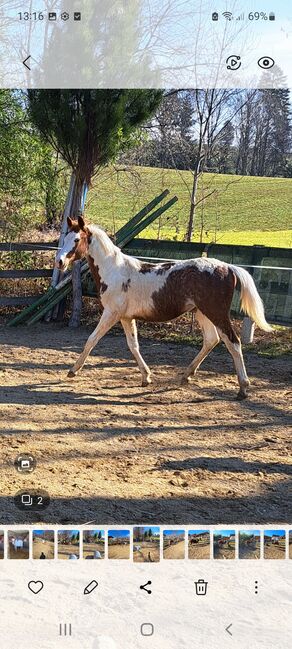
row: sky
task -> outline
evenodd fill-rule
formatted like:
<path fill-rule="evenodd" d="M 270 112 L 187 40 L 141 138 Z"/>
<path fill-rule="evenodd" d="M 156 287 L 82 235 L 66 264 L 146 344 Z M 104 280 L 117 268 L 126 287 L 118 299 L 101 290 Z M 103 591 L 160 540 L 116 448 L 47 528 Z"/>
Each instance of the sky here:
<path fill-rule="evenodd" d="M 199 534 L 208 533 L 206 532 L 210 533 L 210 531 L 209 530 L 205 530 L 199 529 L 197 530 L 189 530 L 189 535 L 195 534 Z"/>
<path fill-rule="evenodd" d="M 222 536 L 226 536 L 235 535 L 235 530 L 230 530 L 231 529 L 227 530 L 219 530 L 215 532 L 214 533 L 214 537 L 218 536 L 218 535 Z"/>
<path fill-rule="evenodd" d="M 130 531 L 128 530 L 109 530 L 107 535 L 115 538 L 126 538 L 130 536 Z"/>
<path fill-rule="evenodd" d="M 164 529 L 163 534 L 165 537 L 170 536 L 176 536 L 181 535 L 185 533 L 184 530 L 165 530 Z"/>
<path fill-rule="evenodd" d="M 33 533 L 34 536 L 40 536 L 40 537 L 49 532 L 52 534 L 54 534 L 54 531 L 52 530 L 34 530 Z"/>
<path fill-rule="evenodd" d="M 265 533 L 265 536 L 271 537 L 275 535 L 282 536 L 286 535 L 285 534 L 285 530 L 265 530 L 264 535 Z"/>

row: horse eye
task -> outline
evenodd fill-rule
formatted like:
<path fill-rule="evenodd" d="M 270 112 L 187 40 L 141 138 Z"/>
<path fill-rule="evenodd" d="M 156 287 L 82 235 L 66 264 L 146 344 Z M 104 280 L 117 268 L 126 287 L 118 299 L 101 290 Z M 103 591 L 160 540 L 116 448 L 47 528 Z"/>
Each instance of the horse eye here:
<path fill-rule="evenodd" d="M 77 238 L 73 241 L 76 243 L 80 240 Z"/>

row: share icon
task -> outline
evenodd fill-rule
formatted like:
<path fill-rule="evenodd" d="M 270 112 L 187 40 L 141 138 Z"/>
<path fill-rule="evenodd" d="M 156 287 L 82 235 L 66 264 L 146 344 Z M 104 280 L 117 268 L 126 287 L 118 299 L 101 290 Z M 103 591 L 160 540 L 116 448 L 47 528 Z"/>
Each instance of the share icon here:
<path fill-rule="evenodd" d="M 141 591 L 142 590 L 144 590 L 149 594 L 153 593 L 152 592 L 151 590 L 146 587 L 152 584 L 152 581 L 149 580 L 146 584 L 140 586 Z"/>

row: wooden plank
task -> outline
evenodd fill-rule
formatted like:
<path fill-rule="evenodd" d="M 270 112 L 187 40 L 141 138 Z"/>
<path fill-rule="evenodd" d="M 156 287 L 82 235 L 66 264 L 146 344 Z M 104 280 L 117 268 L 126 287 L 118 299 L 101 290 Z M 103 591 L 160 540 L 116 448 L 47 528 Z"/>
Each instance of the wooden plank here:
<path fill-rule="evenodd" d="M 291 258 L 291 249 L 281 248 L 275 248 L 241 245 L 213 243 L 204 243 L 194 242 L 190 243 L 181 241 L 146 239 L 141 238 L 134 239 L 126 244 L 125 249 L 126 254 L 142 255 L 145 250 L 152 250 L 156 253 L 155 256 L 171 257 L 174 255 L 178 258 L 185 258 L 201 256 L 202 252 L 207 251 L 209 257 L 216 257 L 225 255 L 230 259 L 230 263 L 242 264 L 238 261 L 232 261 L 240 256 L 244 257 L 246 265 L 249 263 L 254 266 L 258 265 L 262 266 L 262 264 L 252 263 L 251 258 L 255 249 L 257 258 L 260 251 L 262 258 L 273 257 L 286 260 Z M 283 265 L 288 266 L 287 262 Z"/>
<path fill-rule="evenodd" d="M 53 270 L 51 269 L 33 269 L 31 270 L 4 270 L 0 271 L 0 278 L 5 279 L 11 279 L 26 278 L 24 279 L 33 278 L 38 278 L 51 277 Z"/>
<path fill-rule="evenodd" d="M 178 200 L 177 196 L 175 196 L 162 206 L 153 212 L 148 216 L 140 223 L 133 228 L 131 232 L 121 238 L 117 239 L 117 244 L 122 248 L 124 248 L 128 242 L 129 242 L 142 231 L 162 214 L 175 204 Z"/>
<path fill-rule="evenodd" d="M 0 252 L 5 252 L 30 251 L 42 251 L 50 250 L 54 251 L 58 250 L 58 245 L 55 241 L 51 243 L 29 243 L 25 242 L 21 243 L 13 243 L 15 242 L 7 243 L 0 243 Z"/>
<path fill-rule="evenodd" d="M 59 294 L 57 290 L 52 287 L 50 287 L 53 292 L 52 296 L 50 298 L 49 302 L 43 306 L 29 319 L 28 319 L 26 323 L 28 326 L 37 322 L 46 314 L 48 310 L 55 306 L 60 300 L 60 294 L 61 292 L 61 298 L 65 297 L 70 291 L 71 287 L 70 285 L 66 285 Z"/>
<path fill-rule="evenodd" d="M 71 289 L 71 273 L 67 273 L 69 274 L 55 287 L 50 287 L 47 293 L 43 295 L 43 300 L 39 300 L 38 306 L 42 305 L 35 314 L 27 321 L 27 325 L 33 324 L 39 320 L 53 307 L 60 302 L 60 300 L 67 296 Z M 88 267 L 86 262 L 81 265 L 81 272 L 82 276 L 86 275 L 89 271 Z M 33 313 L 36 309 L 33 307 L 25 310 L 25 319 L 29 313 Z M 8 324 L 16 324 L 15 320 Z"/>
<path fill-rule="evenodd" d="M 116 234 L 116 241 L 122 240 L 133 228 L 136 225 L 157 205 L 169 194 L 169 189 L 165 189 L 160 195 L 156 197 L 149 203 L 143 208 L 123 226 L 120 228 Z"/>
<path fill-rule="evenodd" d="M 35 295 L 33 296 L 24 296 L 4 297 L 0 297 L 0 307 L 13 306 L 21 306 L 25 305 L 32 304 L 41 296 L 39 295 Z"/>

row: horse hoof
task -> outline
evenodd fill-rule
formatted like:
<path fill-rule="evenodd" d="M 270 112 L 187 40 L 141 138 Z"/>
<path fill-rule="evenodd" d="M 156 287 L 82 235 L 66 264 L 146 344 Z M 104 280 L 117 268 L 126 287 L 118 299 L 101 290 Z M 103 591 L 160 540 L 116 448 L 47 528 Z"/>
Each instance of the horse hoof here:
<path fill-rule="evenodd" d="M 150 377 L 146 377 L 145 379 L 142 379 L 142 387 L 146 387 L 152 383 L 152 381 Z"/>
<path fill-rule="evenodd" d="M 246 391 L 242 390 L 240 390 L 237 395 L 236 400 L 240 401 L 243 400 L 247 399 L 248 397 L 248 395 Z"/>
<path fill-rule="evenodd" d="M 183 385 L 188 385 L 190 382 L 190 377 L 182 376 L 180 379 L 180 385 L 185 386 Z"/>
<path fill-rule="evenodd" d="M 67 377 L 72 378 L 74 378 L 76 375 L 74 371 L 72 370 L 70 370 L 67 375 Z"/>

